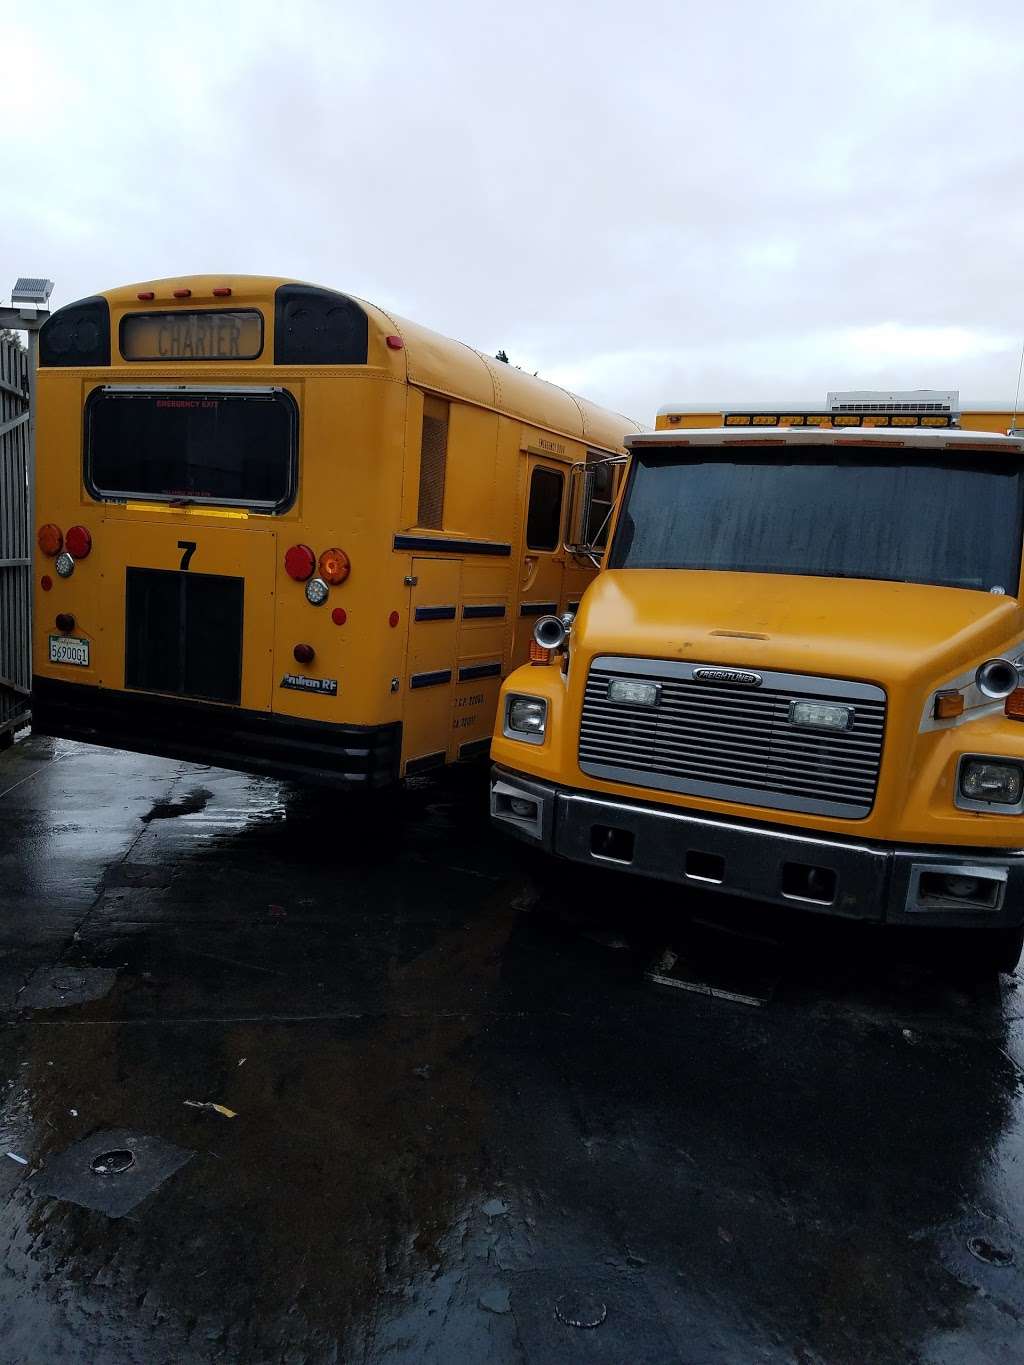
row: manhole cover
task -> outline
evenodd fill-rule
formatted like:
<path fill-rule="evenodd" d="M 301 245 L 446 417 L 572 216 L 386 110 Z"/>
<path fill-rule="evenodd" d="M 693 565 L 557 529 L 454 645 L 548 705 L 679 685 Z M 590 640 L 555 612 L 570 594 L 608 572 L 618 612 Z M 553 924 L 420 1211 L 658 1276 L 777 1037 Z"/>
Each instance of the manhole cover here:
<path fill-rule="evenodd" d="M 125 1129 L 99 1131 L 49 1159 L 33 1184 L 33 1193 L 70 1201 L 112 1217 L 120 1217 L 130 1211 L 191 1159 L 193 1152 L 159 1138 Z"/>
<path fill-rule="evenodd" d="M 92 1160 L 91 1168 L 95 1174 L 102 1176 L 113 1176 L 122 1174 L 132 1168 L 135 1164 L 135 1156 L 129 1149 L 116 1149 L 101 1153 Z"/>
<path fill-rule="evenodd" d="M 1006 1267 L 1014 1264 L 1014 1254 L 1011 1249 L 997 1246 L 984 1237 L 972 1236 L 967 1241 L 967 1248 L 974 1257 L 986 1264 L 1001 1267 Z"/>
<path fill-rule="evenodd" d="M 591 1329 L 601 1325 L 607 1317 L 607 1306 L 601 1298 L 585 1291 L 574 1291 L 561 1296 L 555 1303 L 555 1313 L 559 1320 L 571 1327 Z"/>

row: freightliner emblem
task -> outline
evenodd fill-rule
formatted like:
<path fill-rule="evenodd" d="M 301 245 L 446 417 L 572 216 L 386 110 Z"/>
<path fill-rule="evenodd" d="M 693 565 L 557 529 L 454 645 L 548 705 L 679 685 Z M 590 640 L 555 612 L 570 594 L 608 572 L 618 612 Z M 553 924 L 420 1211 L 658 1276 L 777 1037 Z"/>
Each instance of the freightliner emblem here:
<path fill-rule="evenodd" d="M 693 674 L 694 679 L 705 682 L 730 684 L 748 687 L 758 687 L 763 684 L 763 676 L 753 672 L 720 668 L 695 668 Z"/>

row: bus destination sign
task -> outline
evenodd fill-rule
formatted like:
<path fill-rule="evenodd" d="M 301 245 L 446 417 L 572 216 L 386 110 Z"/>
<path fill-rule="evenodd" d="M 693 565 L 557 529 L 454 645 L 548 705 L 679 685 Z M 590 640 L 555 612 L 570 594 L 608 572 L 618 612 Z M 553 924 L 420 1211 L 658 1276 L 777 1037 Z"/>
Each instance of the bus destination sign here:
<path fill-rule="evenodd" d="M 121 351 L 125 360 L 146 361 L 180 360 L 187 361 L 223 361 L 256 359 L 262 350 L 262 315 L 254 310 L 218 311 L 205 310 L 131 314 L 123 318 L 120 331 Z"/>

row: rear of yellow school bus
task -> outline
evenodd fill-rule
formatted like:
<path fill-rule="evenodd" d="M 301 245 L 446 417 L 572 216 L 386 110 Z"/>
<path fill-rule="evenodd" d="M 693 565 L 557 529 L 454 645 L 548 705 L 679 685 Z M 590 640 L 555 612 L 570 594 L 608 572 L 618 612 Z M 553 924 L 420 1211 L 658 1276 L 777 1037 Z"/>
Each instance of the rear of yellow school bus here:
<path fill-rule="evenodd" d="M 40 336 L 33 724 L 42 733 L 351 789 L 382 786 L 404 775 L 487 753 L 501 676 L 526 656 L 534 617 L 576 602 L 594 570 L 562 545 L 564 489 L 571 464 L 605 458 L 636 425 L 447 338 L 333 290 L 266 276 L 197 276 L 118 288 L 69 305 L 51 316 Z"/>
<path fill-rule="evenodd" d="M 1011 969 L 1020 954 L 1024 908 L 1024 613 L 1020 605 L 1024 440 L 940 424 L 834 424 L 829 415 L 791 411 L 771 423 L 670 427 L 627 439 L 630 461 L 604 565 L 566 633 L 550 622 L 541 630 L 550 660 L 513 672 L 504 685 L 492 749 L 491 816 L 501 828 L 562 858 L 771 903 L 871 921 L 957 930 L 958 948 L 981 969 Z"/>
<path fill-rule="evenodd" d="M 381 448 L 381 435 L 401 430 L 405 415 L 403 356 L 387 349 L 388 325 L 351 300 L 327 290 L 259 277 L 217 276 L 118 288 L 59 310 L 41 331 L 38 381 L 37 559 L 32 723 L 39 732 L 263 771 L 373 785 L 397 771 L 398 726 L 383 711 L 372 684 L 387 665 L 390 633 L 378 607 L 381 549 L 374 534 L 390 491 L 379 469 L 394 453 Z M 351 645 L 342 618 L 362 612 L 373 627 L 359 631 L 364 668 L 347 669 Z M 340 726 L 330 704 L 344 668 L 347 706 Z M 331 593 L 322 606 L 306 599 L 313 578 Z"/>

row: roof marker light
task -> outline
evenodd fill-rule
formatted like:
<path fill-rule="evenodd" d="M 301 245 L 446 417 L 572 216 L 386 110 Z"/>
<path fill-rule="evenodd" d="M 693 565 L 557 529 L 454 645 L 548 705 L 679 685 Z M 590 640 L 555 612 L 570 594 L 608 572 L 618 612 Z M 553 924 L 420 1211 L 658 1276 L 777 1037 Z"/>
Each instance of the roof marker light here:
<path fill-rule="evenodd" d="M 181 288 L 173 290 L 173 296 L 176 298 L 190 298 L 192 292 L 190 288 Z"/>
<path fill-rule="evenodd" d="M 225 286 L 213 287 L 212 294 L 216 297 L 229 297 L 232 293 L 231 287 Z"/>
<path fill-rule="evenodd" d="M 394 350 L 400 350 L 404 348 L 404 342 L 403 338 L 397 335 L 387 335 L 386 340 L 387 347 Z"/>
<path fill-rule="evenodd" d="M 155 292 L 151 290 L 147 290 L 138 292 L 137 297 L 140 301 L 152 301 L 155 297 Z"/>

